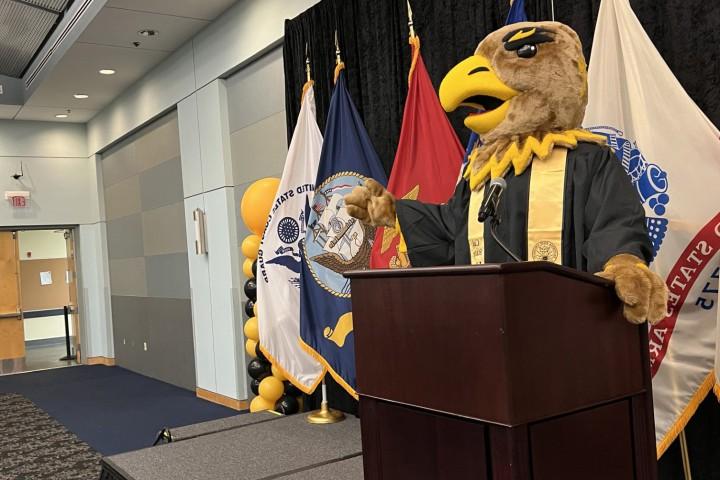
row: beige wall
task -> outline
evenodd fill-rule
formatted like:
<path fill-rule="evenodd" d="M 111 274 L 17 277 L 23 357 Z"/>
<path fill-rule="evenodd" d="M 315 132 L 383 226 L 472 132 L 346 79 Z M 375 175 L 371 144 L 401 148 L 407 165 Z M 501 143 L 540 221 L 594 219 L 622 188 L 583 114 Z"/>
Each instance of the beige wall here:
<path fill-rule="evenodd" d="M 45 259 L 66 258 L 66 242 L 64 236 L 64 231 L 50 230 L 29 230 L 18 232 L 19 252 L 21 261 L 31 259 L 36 260 Z M 31 256 L 27 256 L 28 252 L 30 252 Z"/>

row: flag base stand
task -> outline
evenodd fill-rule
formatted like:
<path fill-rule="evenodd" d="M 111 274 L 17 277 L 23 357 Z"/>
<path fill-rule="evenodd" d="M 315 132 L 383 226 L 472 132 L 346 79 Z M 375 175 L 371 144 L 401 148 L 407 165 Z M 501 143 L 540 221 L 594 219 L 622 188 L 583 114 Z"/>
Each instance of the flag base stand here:
<path fill-rule="evenodd" d="M 322 402 L 321 408 L 308 414 L 307 418 L 307 422 L 311 424 L 332 424 L 340 422 L 344 420 L 345 416 L 342 412 L 328 408 L 327 402 Z"/>
<path fill-rule="evenodd" d="M 331 409 L 328 406 L 326 384 L 323 378 L 322 387 L 322 394 L 321 409 L 309 413 L 306 418 L 307 422 L 311 424 L 332 424 L 341 422 L 345 419 L 345 415 L 339 411 Z"/>

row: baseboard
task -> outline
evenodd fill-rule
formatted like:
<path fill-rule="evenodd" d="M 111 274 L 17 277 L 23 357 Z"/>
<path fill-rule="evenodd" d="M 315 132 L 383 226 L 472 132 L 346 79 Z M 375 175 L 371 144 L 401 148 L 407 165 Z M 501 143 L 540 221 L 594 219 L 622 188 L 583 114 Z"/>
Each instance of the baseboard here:
<path fill-rule="evenodd" d="M 115 359 L 107 357 L 100 356 L 95 357 L 88 357 L 85 363 L 88 365 L 96 365 L 115 366 Z"/>
<path fill-rule="evenodd" d="M 65 345 L 65 336 L 61 337 L 56 337 L 39 339 L 31 340 L 26 340 L 25 342 L 26 348 L 36 348 L 50 346 Z"/>
<path fill-rule="evenodd" d="M 196 388 L 196 393 L 197 397 L 214 403 L 219 404 L 238 411 L 249 409 L 249 402 L 246 400 L 239 400 L 206 390 L 200 388 Z"/>

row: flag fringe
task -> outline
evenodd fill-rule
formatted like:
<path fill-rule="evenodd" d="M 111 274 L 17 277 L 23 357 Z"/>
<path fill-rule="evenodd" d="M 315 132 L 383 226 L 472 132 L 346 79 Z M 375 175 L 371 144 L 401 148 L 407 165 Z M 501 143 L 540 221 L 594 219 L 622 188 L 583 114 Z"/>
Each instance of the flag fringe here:
<path fill-rule="evenodd" d="M 301 99 L 301 104 L 302 104 L 305 98 L 307 91 L 314 85 L 314 81 L 313 80 L 309 80 L 307 81 L 306 81 L 302 88 Z"/>
<path fill-rule="evenodd" d="M 412 48 L 412 57 L 411 64 L 408 76 L 408 85 L 411 85 L 412 79 L 417 63 L 420 52 L 420 40 L 418 36 L 414 36 L 409 39 L 409 43 Z"/>
<path fill-rule="evenodd" d="M 307 387 L 281 366 L 279 362 L 261 345 L 259 345 L 259 349 L 267 358 L 271 362 L 272 366 L 279 370 L 288 381 L 293 385 L 304 393 L 308 395 L 312 394 L 321 382 L 326 372 L 326 370 L 323 365 L 323 370 L 314 383 L 309 387 Z"/>
<path fill-rule="evenodd" d="M 715 374 L 712 370 L 690 400 L 685 408 L 675 421 L 663 439 L 659 443 L 657 447 L 657 458 L 659 459 L 671 445 L 686 426 L 710 391 L 714 390 L 716 394 L 720 391 L 720 385 L 716 384 Z"/>
<path fill-rule="evenodd" d="M 321 355 L 309 345 L 305 343 L 302 339 L 298 339 L 300 347 L 309 355 L 319 362 L 338 384 L 348 392 L 356 400 L 360 399 L 357 392 L 343 379 Z"/>

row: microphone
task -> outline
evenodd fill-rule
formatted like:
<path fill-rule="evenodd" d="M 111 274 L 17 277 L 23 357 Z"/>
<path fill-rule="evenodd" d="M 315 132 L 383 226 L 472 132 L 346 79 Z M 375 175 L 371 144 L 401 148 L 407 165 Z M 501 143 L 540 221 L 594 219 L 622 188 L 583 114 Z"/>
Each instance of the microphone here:
<path fill-rule="evenodd" d="M 506 181 L 502 178 L 496 178 L 491 180 L 488 190 L 488 194 L 484 200 L 478 213 L 478 222 L 483 223 L 488 217 L 495 217 L 500 199 L 507 185 Z"/>
<path fill-rule="evenodd" d="M 487 196 L 484 200 L 478 213 L 478 222 L 483 223 L 486 219 L 491 219 L 490 229 L 491 235 L 496 242 L 508 256 L 518 263 L 523 261 L 501 241 L 497 234 L 497 230 L 500 220 L 497 216 L 498 207 L 501 196 L 507 186 L 506 181 L 502 178 L 494 178 L 490 183 Z"/>

